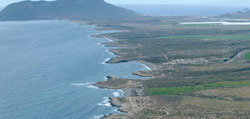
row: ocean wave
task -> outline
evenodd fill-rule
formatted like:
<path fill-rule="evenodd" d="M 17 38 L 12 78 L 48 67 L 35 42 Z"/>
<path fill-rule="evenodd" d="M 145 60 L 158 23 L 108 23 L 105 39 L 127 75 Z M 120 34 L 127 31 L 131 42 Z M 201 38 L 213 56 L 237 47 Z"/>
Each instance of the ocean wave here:
<path fill-rule="evenodd" d="M 104 38 L 110 42 L 112 42 L 114 41 L 108 38 Z"/>
<path fill-rule="evenodd" d="M 113 57 L 108 57 L 110 58 L 106 58 L 102 63 L 101 61 L 101 64 L 106 65 L 107 65 L 106 61 L 107 62 Z"/>
<path fill-rule="evenodd" d="M 100 119 L 106 115 L 100 115 L 98 116 L 94 116 L 93 119 Z"/>
<path fill-rule="evenodd" d="M 118 90 L 114 92 L 113 91 L 113 96 L 116 97 L 120 97 L 124 96 L 124 92 L 122 90 Z"/>
<path fill-rule="evenodd" d="M 152 71 L 152 69 L 146 65 L 145 64 L 141 64 L 147 69 L 145 70 Z"/>
<path fill-rule="evenodd" d="M 103 78 L 103 81 L 107 81 L 108 79 L 107 75 L 106 77 L 105 75 Z"/>
<path fill-rule="evenodd" d="M 96 43 L 99 45 L 102 45 L 102 43 L 100 42 Z"/>
<path fill-rule="evenodd" d="M 70 85 L 75 86 L 83 86 L 87 88 L 98 89 L 100 89 L 98 87 L 93 85 L 94 84 L 89 82 L 87 83 L 73 83 Z"/>
<path fill-rule="evenodd" d="M 106 49 L 106 52 L 110 54 L 108 55 L 115 56 L 115 54 L 108 49 Z"/>
<path fill-rule="evenodd" d="M 112 107 L 111 106 L 110 99 L 108 97 L 104 97 L 102 102 L 97 104 L 100 106 Z"/>
<path fill-rule="evenodd" d="M 102 43 L 104 42 L 98 42 L 97 45 L 99 45 L 103 47 L 104 48 L 106 48 L 104 44 Z"/>
<path fill-rule="evenodd" d="M 99 89 L 99 87 L 92 85 L 88 85 L 87 88 L 98 89 Z"/>
<path fill-rule="evenodd" d="M 88 82 L 89 83 L 73 83 L 70 85 L 75 86 L 87 86 L 92 84 Z"/>

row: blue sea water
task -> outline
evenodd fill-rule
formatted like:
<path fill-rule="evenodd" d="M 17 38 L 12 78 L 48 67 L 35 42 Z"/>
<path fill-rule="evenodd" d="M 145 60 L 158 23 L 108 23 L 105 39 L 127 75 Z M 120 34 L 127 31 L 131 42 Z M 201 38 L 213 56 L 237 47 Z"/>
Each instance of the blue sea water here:
<path fill-rule="evenodd" d="M 92 84 L 98 81 L 104 81 L 107 75 L 112 75 L 120 77 L 139 78 L 131 74 L 131 73 L 138 70 L 145 70 L 144 66 L 135 62 L 115 64 L 103 64 L 104 59 L 113 56 L 107 52 L 107 49 L 97 43 L 104 42 L 109 42 L 105 39 L 101 38 L 94 38 L 90 36 L 97 33 L 103 33 L 100 31 L 96 31 L 92 26 L 80 25 L 76 23 L 64 21 L 27 21 L 25 22 L 0 22 L 0 119 L 91 119 L 98 118 L 98 116 L 111 113 L 118 113 L 116 108 L 110 106 L 108 102 L 108 97 L 120 94 L 118 90 L 100 89 L 91 85 Z"/>
<path fill-rule="evenodd" d="M 250 5 L 246 5 L 246 7 L 242 6 L 224 6 L 200 5 L 175 5 L 167 4 L 168 5 L 161 4 L 163 5 L 157 4 L 152 4 L 154 5 L 148 4 L 124 4 L 120 5 L 117 5 L 137 12 L 140 13 L 148 15 L 168 16 L 197 16 L 195 15 L 202 16 L 215 16 L 230 13 L 243 10 L 245 8 Z"/>

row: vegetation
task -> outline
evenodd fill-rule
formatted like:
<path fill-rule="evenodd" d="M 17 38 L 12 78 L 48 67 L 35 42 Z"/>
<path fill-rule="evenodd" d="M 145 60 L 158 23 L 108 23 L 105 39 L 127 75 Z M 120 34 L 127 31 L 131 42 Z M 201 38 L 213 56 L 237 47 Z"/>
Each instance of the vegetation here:
<path fill-rule="evenodd" d="M 167 88 L 150 88 L 149 90 L 149 94 L 152 95 L 173 95 L 187 93 L 201 90 L 217 88 L 232 88 L 246 86 L 250 86 L 250 81 L 248 80 L 249 81 L 244 81 L 228 82 L 220 82 L 207 84 L 192 86 L 173 87 Z"/>
<path fill-rule="evenodd" d="M 28 1 L 17 2 L 19 3 L 14 3 L 9 5 L 0 12 L 0 20 L 3 21 L 12 21 L 33 20 L 52 20 L 57 19 L 78 20 L 114 20 L 112 21 L 119 20 L 130 19 L 138 17 L 138 15 L 134 12 L 123 8 L 117 7 L 105 2 L 104 0 L 68 0 L 46 1 L 34 1 L 26 0 Z"/>
<path fill-rule="evenodd" d="M 239 12 L 211 18 L 197 17 L 161 17 L 141 16 L 131 11 L 111 5 L 101 0 L 59 0 L 50 2 L 42 1 L 37 2 L 31 1 L 25 1 L 7 6 L 0 14 L 0 20 L 20 20 L 53 19 L 87 20 L 83 22 L 96 26 L 100 29 L 117 30 L 124 31 L 99 35 L 99 37 L 105 37 L 113 39 L 115 41 L 106 43 L 106 46 L 121 47 L 112 49 L 112 52 L 118 56 L 114 58 L 108 63 L 115 63 L 131 61 L 136 61 L 143 62 L 153 67 L 153 71 L 145 71 L 136 74 L 141 75 L 150 76 L 148 80 L 132 80 L 109 77 L 109 81 L 97 83 L 96 85 L 104 88 L 123 89 L 129 97 L 119 98 L 118 100 L 112 98 L 112 102 L 118 101 L 117 107 L 122 106 L 121 110 L 128 109 L 123 112 L 128 112 L 126 116 L 129 119 L 183 119 L 187 118 L 196 119 L 206 118 L 227 119 L 250 119 L 250 113 L 250 77 L 250 62 L 242 59 L 250 59 L 250 53 L 243 54 L 250 49 L 250 27 L 241 25 L 224 26 L 219 24 L 209 24 L 187 25 L 180 24 L 180 22 L 215 21 L 227 20 L 221 17 L 234 18 L 249 18 L 249 10 L 244 12 Z M 236 19 L 226 19 L 232 21 Z M 245 20 L 239 22 L 246 22 Z"/>
<path fill-rule="evenodd" d="M 250 59 L 250 52 L 249 52 L 245 54 L 244 58 L 246 59 Z"/>
<path fill-rule="evenodd" d="M 153 67 L 153 71 L 145 71 L 137 73 L 139 75 L 152 77 L 147 80 L 138 81 L 134 81 L 137 86 L 133 86 L 135 94 L 139 94 L 141 87 L 145 92 L 143 97 L 132 95 L 132 97 L 126 97 L 128 102 L 125 106 L 133 104 L 129 109 L 134 113 L 128 113 L 127 118 L 135 119 L 151 119 L 168 118 L 172 119 L 187 118 L 197 119 L 204 118 L 212 118 L 221 119 L 226 118 L 239 119 L 237 118 L 246 119 L 250 118 L 250 93 L 248 93 L 250 89 L 250 62 L 242 59 L 248 57 L 249 53 L 245 54 L 250 48 L 250 30 L 249 26 L 225 26 L 216 24 L 208 25 L 182 25 L 178 22 L 189 21 L 198 21 L 193 17 L 178 18 L 170 17 L 172 18 L 158 18 L 152 19 L 150 18 L 138 21 L 128 21 L 125 23 L 112 23 L 112 26 L 108 23 L 99 24 L 99 27 L 110 28 L 114 25 L 116 29 L 127 31 L 100 35 L 106 37 L 113 38 L 114 42 L 110 43 L 106 43 L 107 46 L 124 47 L 111 50 L 118 56 L 109 62 L 114 63 L 128 61 L 135 61 L 146 62 L 149 66 Z M 202 21 L 204 19 L 198 19 Z"/>
<path fill-rule="evenodd" d="M 164 36 L 158 37 L 161 39 L 167 39 L 178 40 L 182 39 L 189 40 L 250 40 L 250 34 L 239 34 L 235 35 L 190 35 L 174 36 Z"/>
<path fill-rule="evenodd" d="M 171 24 L 173 25 L 154 25 L 142 22 L 137 24 L 133 23 L 127 23 L 126 26 L 130 27 L 129 32 L 107 34 L 103 36 L 110 37 L 117 39 L 121 39 L 109 45 L 125 47 L 129 47 L 131 48 L 114 49 L 113 51 L 120 56 L 113 60 L 113 62 L 118 62 L 121 60 L 129 61 L 134 60 L 139 60 L 155 64 L 164 65 L 173 63 L 184 64 L 198 64 L 198 65 L 206 63 L 212 64 L 215 63 L 222 63 L 225 59 L 229 59 L 239 52 L 250 48 L 249 36 L 250 32 L 250 28 L 246 26 L 215 26 L 189 27 L 177 25 Z"/>

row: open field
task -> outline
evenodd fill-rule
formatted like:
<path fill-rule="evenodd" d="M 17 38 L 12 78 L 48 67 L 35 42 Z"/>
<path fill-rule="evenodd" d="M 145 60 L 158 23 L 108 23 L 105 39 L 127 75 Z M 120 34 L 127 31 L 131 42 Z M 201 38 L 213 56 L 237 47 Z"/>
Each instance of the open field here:
<path fill-rule="evenodd" d="M 118 79 L 114 81 L 119 84 L 118 88 L 125 90 L 129 95 L 118 100 L 114 99 L 117 104 L 124 111 L 129 113 L 124 116 L 130 119 L 180 119 L 187 118 L 198 119 L 202 118 L 217 119 L 246 119 L 250 118 L 250 95 L 248 92 L 250 85 L 250 61 L 245 59 L 250 59 L 250 27 L 246 25 L 220 25 L 216 24 L 188 25 L 179 24 L 179 22 L 195 22 L 195 19 L 189 18 L 167 18 L 149 19 L 118 22 L 113 23 L 105 22 L 95 24 L 100 28 L 121 30 L 124 32 L 120 32 L 100 35 L 99 37 L 107 37 L 115 41 L 111 43 L 103 43 L 107 46 L 122 47 L 117 49 L 112 49 L 112 52 L 118 56 L 109 61 L 109 63 L 115 63 L 133 61 L 143 62 L 154 69 L 151 71 L 139 71 L 134 74 L 151 77 L 147 80 L 136 80 L 127 82 Z M 107 87 L 111 86 L 114 88 L 111 80 L 104 83 Z"/>
<path fill-rule="evenodd" d="M 246 59 L 250 59 L 250 52 L 249 52 L 245 54 L 244 58 Z"/>
<path fill-rule="evenodd" d="M 250 80 L 246 80 L 248 81 L 243 81 L 227 82 L 221 82 L 205 84 L 201 85 L 191 86 L 173 87 L 167 88 L 150 88 L 149 90 L 149 94 L 154 95 L 177 95 L 177 94 L 179 95 L 184 93 L 188 93 L 201 90 L 205 90 L 217 88 L 234 88 L 239 87 L 250 86 Z"/>
<path fill-rule="evenodd" d="M 239 34 L 235 35 L 191 35 L 175 36 L 165 36 L 157 37 L 160 39 L 167 39 L 178 40 L 182 39 L 189 40 L 250 40 L 250 34 Z"/>

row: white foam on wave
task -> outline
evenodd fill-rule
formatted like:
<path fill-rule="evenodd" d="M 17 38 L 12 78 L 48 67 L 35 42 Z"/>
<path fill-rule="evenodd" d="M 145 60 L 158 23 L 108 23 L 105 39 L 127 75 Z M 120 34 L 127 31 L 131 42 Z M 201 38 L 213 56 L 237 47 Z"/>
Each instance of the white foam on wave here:
<path fill-rule="evenodd" d="M 107 62 L 113 57 L 108 57 L 110 58 L 106 58 L 102 63 L 101 61 L 101 64 L 106 65 L 107 65 L 106 61 Z"/>
<path fill-rule="evenodd" d="M 113 96 L 116 97 L 120 97 L 124 96 L 124 92 L 122 90 L 118 90 L 114 92 L 113 91 Z"/>
<path fill-rule="evenodd" d="M 113 92 L 113 96 L 116 97 L 120 97 L 120 93 L 118 92 Z"/>
<path fill-rule="evenodd" d="M 114 41 L 108 38 L 104 38 L 106 39 L 110 42 L 112 42 Z"/>
<path fill-rule="evenodd" d="M 100 106 L 112 107 L 111 106 L 110 99 L 108 97 L 104 97 L 102 102 L 97 104 Z"/>
<path fill-rule="evenodd" d="M 108 77 L 106 76 L 104 76 L 103 80 L 106 81 L 108 80 Z"/>
<path fill-rule="evenodd" d="M 87 88 L 98 89 L 100 89 L 96 86 L 92 85 L 94 83 L 87 82 L 89 83 L 73 83 L 70 85 L 75 86 L 83 86 Z"/>
<path fill-rule="evenodd" d="M 104 42 L 98 42 L 97 45 L 99 45 L 103 47 L 104 48 L 106 48 L 104 44 L 102 43 Z"/>
<path fill-rule="evenodd" d="M 146 65 L 145 64 L 141 64 L 147 69 L 145 70 L 152 71 L 152 69 Z"/>
<path fill-rule="evenodd" d="M 87 88 L 95 89 L 99 89 L 99 87 L 92 85 L 88 85 Z"/>
<path fill-rule="evenodd" d="M 108 49 L 105 51 L 110 54 L 108 55 L 115 56 L 115 54 Z"/>
<path fill-rule="evenodd" d="M 103 60 L 105 61 L 101 62 L 101 64 L 106 65 L 107 65 L 106 61 L 107 62 L 113 58 L 114 56 L 115 58 L 115 54 L 111 52 L 108 48 L 106 48 L 106 52 L 110 54 L 108 55 L 112 56 L 105 59 Z"/>
<path fill-rule="evenodd" d="M 91 84 L 92 83 L 73 83 L 70 85 L 75 86 L 87 86 Z"/>
<path fill-rule="evenodd" d="M 106 115 L 100 115 L 98 116 L 94 116 L 93 119 L 100 119 Z"/>
<path fill-rule="evenodd" d="M 106 51 L 109 55 L 114 56 L 115 56 L 115 54 L 111 52 L 107 47 L 106 50 Z"/>

